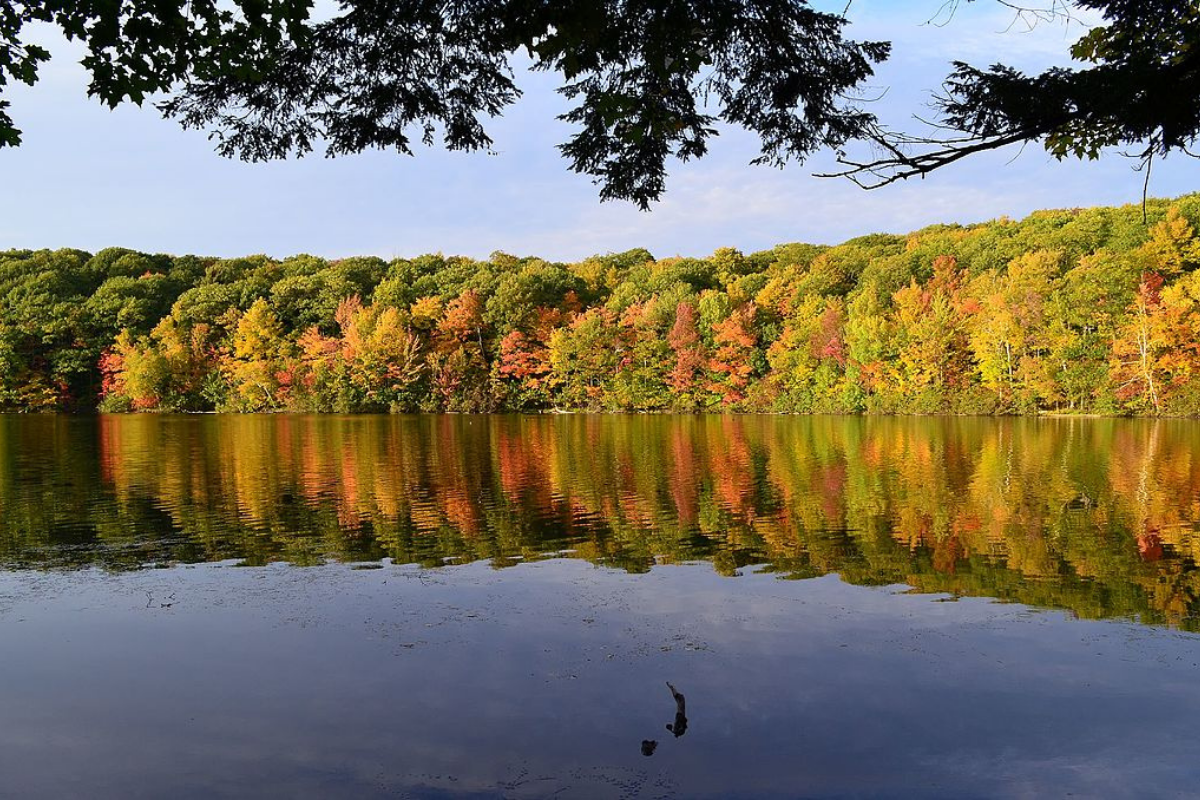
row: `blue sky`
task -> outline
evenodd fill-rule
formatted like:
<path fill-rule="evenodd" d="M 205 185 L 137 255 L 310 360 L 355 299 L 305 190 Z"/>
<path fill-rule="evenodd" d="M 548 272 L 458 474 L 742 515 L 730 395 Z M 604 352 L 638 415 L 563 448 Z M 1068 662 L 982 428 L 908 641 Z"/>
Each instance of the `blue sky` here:
<path fill-rule="evenodd" d="M 437 251 L 483 258 L 495 250 L 572 262 L 593 254 L 644 246 L 657 256 L 705 255 L 724 245 L 750 252 L 790 241 L 833 243 L 875 231 L 903 232 L 936 222 L 975 222 L 1002 216 L 1020 217 L 1037 208 L 1133 203 L 1141 199 L 1142 176 L 1117 154 L 1092 162 L 1057 162 L 1037 146 L 982 155 L 919 180 L 867 193 L 845 181 L 813 178 L 812 173 L 831 166 L 827 154 L 782 170 L 748 165 L 757 152 L 753 136 L 725 128 L 701 161 L 671 165 L 667 194 L 649 213 L 620 202 L 600 203 L 589 178 L 569 172 L 555 147 L 570 131 L 553 118 L 565 108 L 552 75 L 524 75 L 522 100 L 489 127 L 499 155 L 447 153 L 439 149 L 419 150 L 414 158 L 378 152 L 330 160 L 317 157 L 252 165 L 217 157 L 203 133 L 183 131 L 149 108 L 122 107 L 112 112 L 85 97 L 86 78 L 72 49 L 39 30 L 56 55 L 35 87 L 10 87 L 6 93 L 26 144 L 0 150 L 0 249 L 71 246 L 93 251 L 114 245 L 159 252 L 228 256 L 263 253 L 279 257 L 304 252 L 327 257 L 368 254 L 389 258 Z M 1032 69 L 1065 62 L 1067 49 L 1084 29 L 1056 24 L 1025 30 L 1000 3 L 986 0 L 962 6 L 946 25 L 931 24 L 944 0 L 853 0 L 851 36 L 894 41 L 894 53 L 867 90 L 883 98 L 870 105 L 887 122 L 911 128 L 955 58 L 982 65 L 1000 61 Z M 1200 189 L 1200 161 L 1178 155 L 1156 166 L 1150 194 L 1170 197 Z M 822 4 L 841 11 L 844 0 Z"/>

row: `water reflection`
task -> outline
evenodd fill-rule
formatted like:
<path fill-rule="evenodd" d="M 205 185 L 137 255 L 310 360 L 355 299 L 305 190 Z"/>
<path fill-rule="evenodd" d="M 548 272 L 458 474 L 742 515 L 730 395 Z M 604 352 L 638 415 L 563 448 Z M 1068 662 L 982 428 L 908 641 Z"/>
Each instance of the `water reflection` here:
<path fill-rule="evenodd" d="M 666 724 L 666 729 L 673 734 L 675 738 L 682 737 L 686 732 L 687 728 L 686 703 L 684 695 L 677 691 L 675 687 L 668 682 L 666 685 L 670 691 L 676 707 L 674 722 Z"/>
<path fill-rule="evenodd" d="M 686 701 L 685 696 L 676 689 L 671 683 L 667 681 L 666 685 L 670 692 L 675 705 L 675 712 L 674 721 L 666 724 L 666 730 L 673 734 L 675 738 L 683 737 L 687 730 Z M 641 744 L 641 752 L 643 756 L 652 756 L 656 750 L 658 745 L 657 740 L 643 740 Z"/>
<path fill-rule="evenodd" d="M 786 582 L 752 572 L 733 582 L 701 564 L 665 567 L 640 576 L 561 558 L 498 571 L 481 562 L 445 571 L 390 565 L 383 569 L 196 566 L 105 575 L 95 570 L 0 572 L 0 715 L 0 770 L 5 798 L 354 798 L 593 798 L 611 800 L 844 797 L 930 798 L 1067 797 L 1194 797 L 1200 636 L 1114 621 L 1069 621 L 1063 615 L 967 598 L 951 605 L 888 588 L 850 586 L 834 578 Z M 685 737 L 663 730 L 682 711 L 690 712 Z M 684 710 L 669 695 L 668 680 L 688 698 Z M 650 759 L 635 744 L 658 741 Z"/>
<path fill-rule="evenodd" d="M 707 560 L 726 576 L 749 564 L 765 564 L 787 578 L 835 573 L 856 584 L 909 584 L 919 591 L 993 597 L 1067 609 L 1082 617 L 1126 616 L 1195 630 L 1200 582 L 1195 568 L 1200 492 L 1200 425 L 1170 421 L 708 416 L 704 417 L 520 416 L 446 416 L 407 417 L 1 417 L 0 430 L 0 563 L 21 569 L 99 564 L 118 569 L 165 563 L 239 559 L 246 563 L 393 560 L 430 566 L 489 558 L 497 567 L 561 554 L 642 572 L 656 563 Z"/>

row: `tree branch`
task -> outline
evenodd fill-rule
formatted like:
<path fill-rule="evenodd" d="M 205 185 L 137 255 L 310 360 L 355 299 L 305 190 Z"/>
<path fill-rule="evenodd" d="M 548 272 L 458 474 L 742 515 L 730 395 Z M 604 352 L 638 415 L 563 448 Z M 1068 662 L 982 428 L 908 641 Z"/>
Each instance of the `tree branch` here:
<path fill-rule="evenodd" d="M 1020 131 L 994 136 L 980 137 L 968 136 L 955 139 L 931 139 L 881 131 L 869 137 L 869 141 L 884 153 L 883 157 L 870 161 L 858 161 L 846 157 L 844 153 L 838 154 L 837 163 L 848 168 L 843 170 L 825 173 L 817 173 L 816 177 L 847 178 L 863 189 L 876 189 L 903 180 L 924 175 L 973 154 L 993 150 L 1034 138 L 1036 134 Z M 934 148 L 923 152 L 909 153 L 904 150 L 909 146 L 925 146 Z"/>

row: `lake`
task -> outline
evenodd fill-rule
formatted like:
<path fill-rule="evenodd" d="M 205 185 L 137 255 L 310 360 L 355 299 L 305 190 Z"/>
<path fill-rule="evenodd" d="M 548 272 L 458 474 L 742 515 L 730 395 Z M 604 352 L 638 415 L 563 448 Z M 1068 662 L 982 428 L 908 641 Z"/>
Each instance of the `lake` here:
<path fill-rule="evenodd" d="M 697 416 L 4 416 L 0 422 L 0 794 L 18 797 L 307 797 L 526 798 L 1190 796 L 1200 778 L 1200 571 L 1200 423 L 1167 420 Z"/>

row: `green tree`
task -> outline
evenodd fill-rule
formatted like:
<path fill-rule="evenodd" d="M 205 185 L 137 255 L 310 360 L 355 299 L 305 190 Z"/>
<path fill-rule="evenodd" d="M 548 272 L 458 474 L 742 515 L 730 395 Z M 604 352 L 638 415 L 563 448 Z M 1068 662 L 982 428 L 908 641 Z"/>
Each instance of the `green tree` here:
<path fill-rule="evenodd" d="M 662 409 L 671 405 L 672 399 L 667 383 L 673 352 L 653 314 L 653 302 L 633 305 L 624 311 L 619 322 L 620 330 L 617 340 L 617 367 L 611 390 L 614 404 L 621 409 L 642 411 Z"/>
<path fill-rule="evenodd" d="M 606 407 L 609 400 L 608 387 L 618 363 L 616 351 L 617 329 L 615 316 L 605 308 L 588 310 L 574 319 L 569 326 L 555 330 L 549 341 L 549 355 L 556 403 L 567 408 L 597 409 Z"/>

